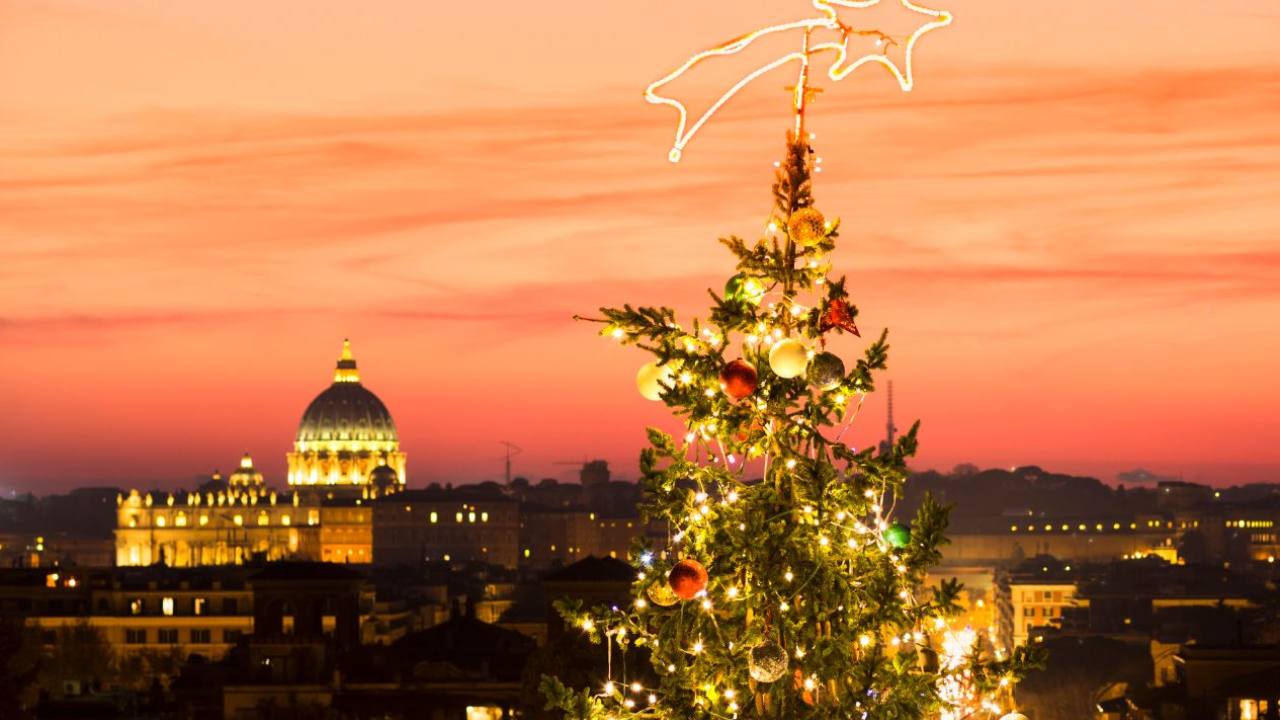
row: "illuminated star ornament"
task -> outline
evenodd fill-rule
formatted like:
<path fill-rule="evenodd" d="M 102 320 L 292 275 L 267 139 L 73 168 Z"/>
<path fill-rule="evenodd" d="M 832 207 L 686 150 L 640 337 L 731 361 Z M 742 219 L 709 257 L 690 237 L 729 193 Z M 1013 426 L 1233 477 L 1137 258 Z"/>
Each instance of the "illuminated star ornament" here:
<path fill-rule="evenodd" d="M 898 0 L 904 8 L 925 17 L 925 22 L 904 38 L 895 37 L 874 29 L 859 28 L 841 21 L 837 8 L 863 9 L 877 5 L 883 0 L 810 0 L 820 17 L 808 18 L 762 28 L 696 54 L 675 70 L 650 85 L 644 94 L 649 103 L 672 106 L 679 114 L 673 146 L 668 154 L 671 162 L 678 162 L 691 139 L 718 110 L 743 88 L 759 77 L 792 61 L 798 61 L 801 66 L 799 80 L 793 89 L 797 136 L 803 127 L 805 105 L 816 90 L 808 86 L 809 68 L 814 56 L 829 52 L 832 61 L 825 74 L 833 81 L 839 81 L 861 66 L 870 63 L 880 64 L 892 74 L 903 91 L 910 91 L 914 85 L 912 58 L 916 43 L 926 33 L 950 24 L 953 18 L 949 12 L 926 8 L 907 0 Z M 773 60 L 745 75 L 715 100 L 703 114 L 690 124 L 688 110 L 683 102 L 659 93 L 662 88 L 709 58 L 734 55 L 746 49 L 758 38 L 799 30 L 800 49 Z M 857 56 L 850 56 L 849 41 L 860 37 L 874 37 L 877 51 Z M 814 31 L 826 31 L 837 34 L 838 40 L 813 42 Z M 903 47 L 901 64 L 888 56 L 892 47 Z"/>

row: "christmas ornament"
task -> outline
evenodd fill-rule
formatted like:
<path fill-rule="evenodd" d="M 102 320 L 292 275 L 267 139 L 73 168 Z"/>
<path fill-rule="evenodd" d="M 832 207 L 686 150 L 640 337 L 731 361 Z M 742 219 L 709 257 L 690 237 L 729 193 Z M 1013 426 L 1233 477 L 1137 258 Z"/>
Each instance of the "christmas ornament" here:
<path fill-rule="evenodd" d="M 802 691 L 801 696 L 804 703 L 811 706 L 815 703 L 814 694 L 806 687 L 803 674 L 800 669 L 796 669 L 793 674 L 795 688 Z"/>
<path fill-rule="evenodd" d="M 785 378 L 795 378 L 803 374 L 808 360 L 808 351 L 802 343 L 790 338 L 779 341 L 772 346 L 769 355 L 769 363 L 772 370 L 779 376 Z"/>
<path fill-rule="evenodd" d="M 705 589 L 709 578 L 708 573 L 704 566 L 696 560 L 690 559 L 684 559 L 675 564 L 668 575 L 668 582 L 671 588 L 678 597 L 684 600 L 692 599 L 700 592 Z"/>
<path fill-rule="evenodd" d="M 1028 717 L 1022 714 L 1015 711 L 1002 716 L 1000 720 L 1029 720 Z"/>
<path fill-rule="evenodd" d="M 670 384 L 673 373 L 670 363 L 660 365 L 655 361 L 644 364 L 638 371 L 636 377 L 637 389 L 643 398 L 653 401 L 661 401 L 661 392 L 665 389 L 663 384 Z"/>
<path fill-rule="evenodd" d="M 668 583 L 659 581 L 649 585 L 646 591 L 647 598 L 655 605 L 662 607 L 668 607 L 676 604 L 680 600 Z"/>
<path fill-rule="evenodd" d="M 840 299 L 835 299 L 828 302 L 826 307 L 819 320 L 819 331 L 824 333 L 834 329 L 852 333 L 860 338 L 860 333 L 854 321 L 852 311 L 847 301 Z"/>
<path fill-rule="evenodd" d="M 756 389 L 758 382 L 757 370 L 748 363 L 740 358 L 725 364 L 720 373 L 720 380 L 723 391 L 734 399 L 740 400 L 751 395 Z"/>
<path fill-rule="evenodd" d="M 887 527 L 883 534 L 884 538 L 889 545 L 896 549 L 901 549 L 905 547 L 909 544 L 911 537 L 910 530 L 905 526 L 900 523 L 894 522 Z"/>
<path fill-rule="evenodd" d="M 842 359 L 830 352 L 821 352 L 814 356 L 809 365 L 807 377 L 810 382 L 822 390 L 829 390 L 837 386 L 844 379 L 845 369 Z"/>
<path fill-rule="evenodd" d="M 730 278 L 725 287 L 725 299 L 732 301 L 759 304 L 765 292 L 765 287 L 761 280 L 741 274 L 737 274 Z"/>
<path fill-rule="evenodd" d="M 814 207 L 804 207 L 793 212 L 788 222 L 789 237 L 796 243 L 804 247 L 810 247 L 817 244 L 826 237 L 827 230 L 823 214 Z"/>
<path fill-rule="evenodd" d="M 770 640 L 752 649 L 749 654 L 749 675 L 758 682 L 770 683 L 782 678 L 788 666 L 788 657 L 786 651 L 776 642 Z"/>

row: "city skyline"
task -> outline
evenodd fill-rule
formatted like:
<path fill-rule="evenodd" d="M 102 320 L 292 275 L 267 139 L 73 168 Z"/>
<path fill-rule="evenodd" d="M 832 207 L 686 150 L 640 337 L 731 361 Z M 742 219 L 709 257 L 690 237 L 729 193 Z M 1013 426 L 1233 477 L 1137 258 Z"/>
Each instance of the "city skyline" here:
<path fill-rule="evenodd" d="M 376 16 L 336 5 L 307 13 L 299 3 L 157 6 L 147 3 L 16 2 L 0 10 L 0 216 L 0 402 L 0 488 L 51 493 L 90 483 L 177 487 L 218 466 L 227 474 L 246 450 L 273 485 L 283 486 L 285 458 L 306 403 L 325 387 L 343 337 L 351 337 L 368 386 L 385 400 L 400 430 L 410 485 L 502 478 L 503 439 L 523 446 L 514 474 L 568 478 L 567 460 L 606 458 L 617 476 L 633 479 L 644 423 L 673 427 L 665 408 L 637 397 L 632 381 L 643 354 L 612 351 L 572 316 L 611 302 L 678 298 L 683 317 L 725 282 L 722 234 L 755 235 L 769 207 L 763 188 L 782 149 L 783 76 L 747 90 L 673 167 L 665 159 L 672 114 L 644 104 L 639 91 L 706 38 L 703 27 L 749 26 L 787 14 L 775 2 L 636 5 L 622 14 L 587 3 L 506 8 L 495 20 L 474 9 L 406 4 Z M 1277 220 L 1269 204 L 1280 184 L 1280 139 L 1270 126 L 1280 105 L 1280 69 L 1269 46 L 1280 19 L 1239 1 L 1160 11 L 1088 1 L 1049 24 L 1043 9 L 1006 1 L 955 5 L 956 26 L 927 38 L 929 79 L 905 96 L 871 68 L 821 98 L 813 126 L 825 169 L 815 194 L 844 223 L 834 265 L 849 276 L 865 337 L 889 326 L 897 425 L 923 420 L 921 467 L 1034 465 L 1107 479 L 1136 468 L 1220 484 L 1277 479 L 1280 452 L 1269 439 L 1280 390 L 1267 369 L 1279 347 Z M 863 445 L 884 435 L 884 394 L 871 395 L 854 431 Z M 490 35 L 480 52 L 455 28 L 482 21 Z M 594 29 L 606 19 L 633 28 L 621 38 Z M 863 345 L 846 338 L 838 347 L 848 358 Z"/>

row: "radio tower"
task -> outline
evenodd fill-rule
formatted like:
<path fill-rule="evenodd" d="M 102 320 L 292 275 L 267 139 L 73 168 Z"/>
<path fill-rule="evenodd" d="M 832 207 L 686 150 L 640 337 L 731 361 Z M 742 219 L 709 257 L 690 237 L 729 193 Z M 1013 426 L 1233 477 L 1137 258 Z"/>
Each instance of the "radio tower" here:
<path fill-rule="evenodd" d="M 892 448 L 895 440 L 897 428 L 893 419 L 893 384 L 891 380 L 887 383 L 887 394 L 888 402 L 886 428 L 886 439 L 881 443 L 880 450 L 881 454 L 887 454 Z"/>

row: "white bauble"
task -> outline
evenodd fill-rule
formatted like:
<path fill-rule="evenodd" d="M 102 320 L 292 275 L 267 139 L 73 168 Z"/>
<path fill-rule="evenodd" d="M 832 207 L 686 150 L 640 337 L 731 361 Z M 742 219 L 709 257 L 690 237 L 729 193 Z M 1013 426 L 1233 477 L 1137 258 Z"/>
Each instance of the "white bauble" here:
<path fill-rule="evenodd" d="M 652 401 L 661 401 L 661 393 L 664 389 L 663 383 L 669 384 L 673 375 L 671 364 L 660 365 L 655 361 L 644 364 L 638 371 L 636 377 L 637 388 L 642 397 Z"/>
<path fill-rule="evenodd" d="M 808 350 L 801 342 L 788 338 L 779 341 L 772 346 L 769 355 L 769 364 L 774 373 L 783 378 L 797 378 L 805 373 L 808 360 Z"/>
<path fill-rule="evenodd" d="M 1029 720 L 1027 716 L 1015 711 L 1002 716 L 1000 720 Z"/>

